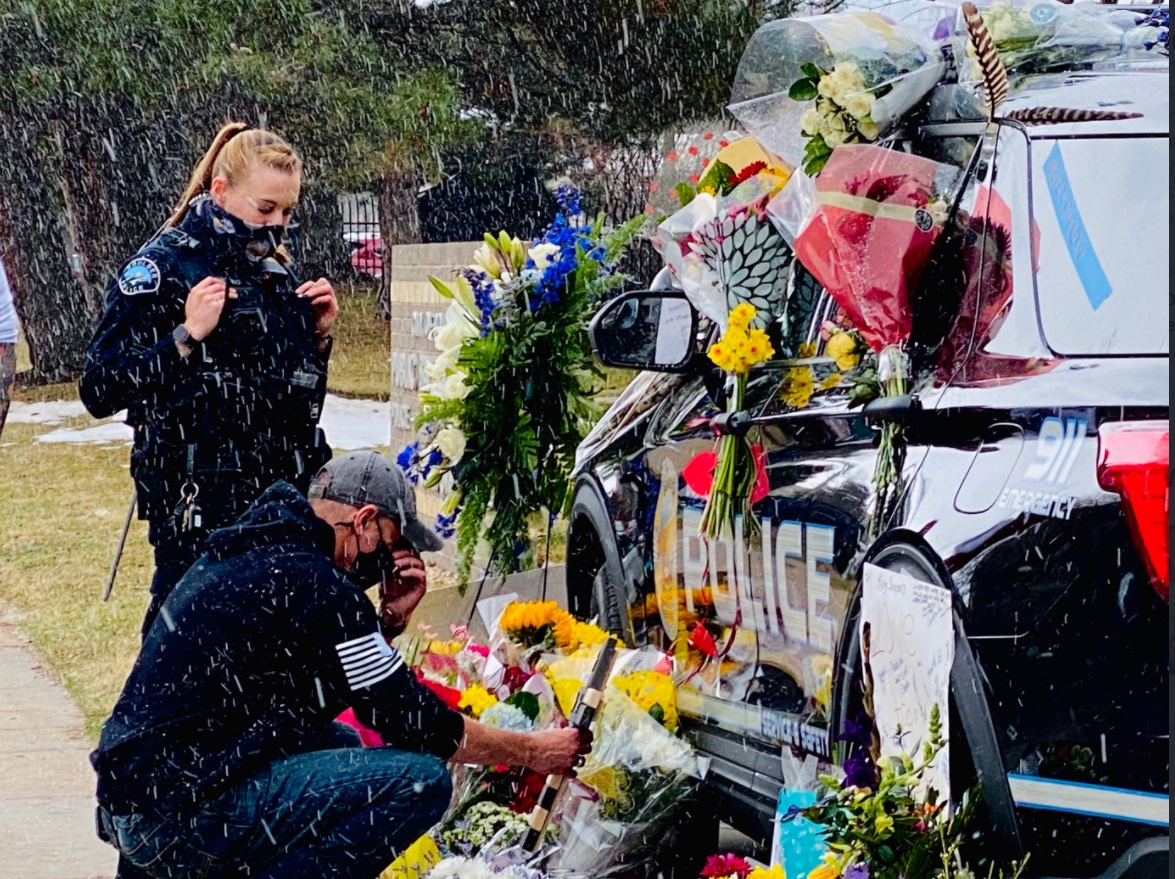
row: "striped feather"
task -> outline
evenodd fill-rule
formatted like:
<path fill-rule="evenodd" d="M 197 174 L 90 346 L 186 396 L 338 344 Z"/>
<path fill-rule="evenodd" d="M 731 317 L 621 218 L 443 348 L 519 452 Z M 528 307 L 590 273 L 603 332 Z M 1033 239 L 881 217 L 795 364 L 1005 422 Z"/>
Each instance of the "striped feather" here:
<path fill-rule="evenodd" d="M 989 119 L 994 118 L 996 111 L 1006 98 L 1008 91 L 1008 80 L 1006 70 L 982 19 L 974 4 L 970 2 L 963 2 L 962 9 L 970 40 L 974 48 L 983 79 L 983 90 Z"/>
<path fill-rule="evenodd" d="M 1060 108 L 1052 107 L 1039 107 L 1010 111 L 1004 118 L 1018 121 L 1025 125 L 1036 125 L 1096 121 L 1106 121 L 1141 118 L 1142 114 L 1133 112 Z"/>

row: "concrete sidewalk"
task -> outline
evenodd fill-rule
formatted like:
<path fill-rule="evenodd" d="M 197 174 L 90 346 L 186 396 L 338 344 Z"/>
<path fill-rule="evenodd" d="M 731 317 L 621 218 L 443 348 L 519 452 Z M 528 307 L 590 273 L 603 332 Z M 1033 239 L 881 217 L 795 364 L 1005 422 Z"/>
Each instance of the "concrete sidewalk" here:
<path fill-rule="evenodd" d="M 0 875 L 6 879 L 113 879 L 117 857 L 113 849 L 97 840 L 94 830 L 94 774 L 87 760 L 92 745 L 84 735 L 82 717 L 62 687 L 45 672 L 9 615 L 0 610 Z"/>

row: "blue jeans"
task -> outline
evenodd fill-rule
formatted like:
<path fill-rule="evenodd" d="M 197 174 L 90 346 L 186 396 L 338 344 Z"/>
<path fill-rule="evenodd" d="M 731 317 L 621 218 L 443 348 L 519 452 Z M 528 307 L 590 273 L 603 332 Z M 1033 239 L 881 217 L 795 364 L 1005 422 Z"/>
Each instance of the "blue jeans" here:
<path fill-rule="evenodd" d="M 350 879 L 375 879 L 397 855 L 434 825 L 448 807 L 452 784 L 446 765 L 436 757 L 391 749 L 359 747 L 358 734 L 339 723 L 333 729 L 294 745 L 288 755 L 203 806 L 199 812 L 161 819 L 138 815 L 121 816 L 100 815 L 107 833 L 121 852 L 121 860 L 158 879 L 211 879 L 217 877 L 280 879 L 343 877 Z"/>

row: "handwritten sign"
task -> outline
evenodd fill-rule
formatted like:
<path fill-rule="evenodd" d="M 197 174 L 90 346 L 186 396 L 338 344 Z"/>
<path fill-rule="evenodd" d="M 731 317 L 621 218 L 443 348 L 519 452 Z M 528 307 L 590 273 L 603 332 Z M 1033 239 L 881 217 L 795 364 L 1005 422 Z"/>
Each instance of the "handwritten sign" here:
<path fill-rule="evenodd" d="M 862 633 L 867 622 L 870 627 L 870 663 L 873 680 L 873 704 L 883 757 L 906 754 L 919 763 L 933 706 L 939 706 L 943 738 L 949 740 L 949 690 L 954 644 L 950 591 L 905 575 L 867 564 L 864 571 L 861 618 Z M 943 749 L 924 775 L 920 793 L 930 786 L 940 793 L 940 801 L 949 797 L 949 746 Z"/>

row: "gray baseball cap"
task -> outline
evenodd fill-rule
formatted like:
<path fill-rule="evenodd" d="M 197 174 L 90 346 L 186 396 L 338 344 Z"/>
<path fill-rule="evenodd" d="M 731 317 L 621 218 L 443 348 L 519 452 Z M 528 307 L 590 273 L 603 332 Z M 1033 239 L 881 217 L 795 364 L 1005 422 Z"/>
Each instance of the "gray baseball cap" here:
<path fill-rule="evenodd" d="M 314 477 L 307 493 L 308 500 L 328 499 L 356 507 L 372 504 L 383 514 L 397 521 L 404 537 L 416 550 L 436 552 L 443 548 L 444 542 L 437 534 L 418 519 L 414 492 L 398 464 L 375 451 L 358 451 L 335 457 L 322 467 Z"/>

